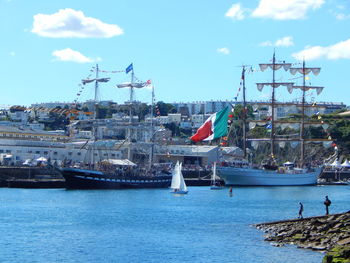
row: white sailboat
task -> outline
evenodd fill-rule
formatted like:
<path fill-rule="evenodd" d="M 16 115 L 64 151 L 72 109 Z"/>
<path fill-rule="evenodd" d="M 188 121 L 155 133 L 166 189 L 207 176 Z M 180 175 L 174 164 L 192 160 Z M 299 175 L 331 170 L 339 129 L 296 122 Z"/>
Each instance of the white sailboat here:
<path fill-rule="evenodd" d="M 212 170 L 211 185 L 210 189 L 213 190 L 220 190 L 224 188 L 220 185 L 220 184 L 216 179 L 217 175 L 216 174 L 216 162 L 214 162 Z"/>
<path fill-rule="evenodd" d="M 182 167 L 182 163 L 177 162 L 173 171 L 172 181 L 171 184 L 170 188 L 173 189 L 172 193 L 179 194 L 187 194 L 188 192 L 186 184 L 183 176 L 181 171 Z"/>
<path fill-rule="evenodd" d="M 217 167 L 218 175 L 225 181 L 225 185 L 250 186 L 286 186 L 309 185 L 315 185 L 322 168 L 304 168 L 304 145 L 307 140 L 304 137 L 304 125 L 305 103 L 305 90 L 314 89 L 318 92 L 324 88 L 322 87 L 305 86 L 305 75 L 311 72 L 317 75 L 321 68 L 305 68 L 305 61 L 302 68 L 292 68 L 290 63 L 277 63 L 274 53 L 272 63 L 266 64 L 260 64 L 260 67 L 263 72 L 266 68 L 271 68 L 273 73 L 273 79 L 271 83 L 257 83 L 257 87 L 261 91 L 264 86 L 272 86 L 271 111 L 271 135 L 269 139 L 249 139 L 251 140 L 270 141 L 271 147 L 271 157 L 273 161 L 270 166 L 266 164 L 264 168 L 242 167 L 237 167 L 228 165 Z M 275 137 L 275 88 L 285 85 L 290 93 L 294 89 L 300 89 L 303 91 L 302 104 L 302 114 L 300 134 L 299 138 L 289 140 L 287 139 L 279 139 Z M 301 145 L 301 151 L 299 163 L 301 168 L 295 168 L 294 165 L 286 165 L 278 168 L 274 162 L 275 154 L 275 141 L 298 141 Z M 294 86 L 294 83 L 286 82 L 275 82 L 275 71 L 281 68 L 290 71 L 293 75 L 297 72 L 301 73 L 303 78 L 303 86 Z M 246 157 L 246 140 L 245 129 L 246 115 L 243 119 L 244 153 L 244 157 Z M 245 67 L 243 67 L 242 77 L 243 81 L 243 96 L 244 100 L 243 105 L 245 109 L 245 80 L 244 75 L 245 71 Z"/>

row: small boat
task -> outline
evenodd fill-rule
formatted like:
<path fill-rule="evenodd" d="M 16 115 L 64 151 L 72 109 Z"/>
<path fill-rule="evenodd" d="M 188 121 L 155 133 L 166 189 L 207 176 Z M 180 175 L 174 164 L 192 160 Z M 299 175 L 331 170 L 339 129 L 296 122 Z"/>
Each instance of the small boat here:
<path fill-rule="evenodd" d="M 173 171 L 172 179 L 170 188 L 173 189 L 172 193 L 177 194 L 187 194 L 188 192 L 186 184 L 183 176 L 181 171 L 182 167 L 182 163 L 177 162 Z"/>
<path fill-rule="evenodd" d="M 216 180 L 216 162 L 214 162 L 212 172 L 212 180 L 210 189 L 213 190 L 219 190 L 223 189 L 223 187 L 220 183 L 220 182 Z"/>

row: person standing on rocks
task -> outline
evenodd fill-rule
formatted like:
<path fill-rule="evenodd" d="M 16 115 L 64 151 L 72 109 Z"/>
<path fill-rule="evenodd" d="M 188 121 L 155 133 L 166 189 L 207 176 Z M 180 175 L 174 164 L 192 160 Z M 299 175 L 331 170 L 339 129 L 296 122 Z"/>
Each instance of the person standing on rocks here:
<path fill-rule="evenodd" d="M 299 204 L 300 206 L 298 218 L 302 219 L 303 217 L 303 215 L 302 215 L 304 208 L 303 210 L 303 205 L 300 201 Z"/>
<path fill-rule="evenodd" d="M 329 213 L 329 206 L 331 205 L 331 201 L 327 198 L 329 197 L 327 195 L 325 198 L 324 204 L 326 208 L 326 215 L 330 214 Z"/>

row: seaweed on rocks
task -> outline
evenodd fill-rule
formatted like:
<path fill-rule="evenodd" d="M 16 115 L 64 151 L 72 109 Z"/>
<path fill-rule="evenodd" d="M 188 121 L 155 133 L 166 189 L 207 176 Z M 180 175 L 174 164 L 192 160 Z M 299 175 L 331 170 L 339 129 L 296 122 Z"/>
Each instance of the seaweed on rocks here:
<path fill-rule="evenodd" d="M 323 251 L 327 252 L 323 260 L 323 263 L 345 262 L 350 262 L 350 211 L 344 213 L 331 215 L 288 220 L 258 224 L 254 226 L 266 232 L 265 241 L 271 242 L 274 246 L 282 246 L 285 244 L 291 244 L 295 245 L 299 248 L 311 249 L 317 251 Z"/>

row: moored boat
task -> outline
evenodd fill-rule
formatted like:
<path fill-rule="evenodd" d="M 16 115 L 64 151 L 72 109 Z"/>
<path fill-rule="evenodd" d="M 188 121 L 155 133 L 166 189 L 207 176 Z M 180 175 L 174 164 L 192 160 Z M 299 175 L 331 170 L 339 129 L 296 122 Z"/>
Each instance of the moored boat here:
<path fill-rule="evenodd" d="M 65 180 L 67 189 L 118 189 L 141 188 L 168 188 L 171 182 L 171 172 L 164 167 L 152 165 L 153 153 L 153 143 L 151 144 L 152 150 L 150 156 L 150 161 L 148 165 L 138 165 L 130 161 L 131 153 L 131 132 L 129 127 L 126 135 L 128 159 L 114 159 L 96 160 L 99 156 L 97 147 L 96 146 L 97 142 L 96 133 L 97 128 L 93 123 L 92 132 L 92 143 L 84 145 L 88 147 L 89 157 L 87 164 L 60 168 L 61 173 Z M 131 82 L 126 84 L 118 85 L 118 88 L 130 88 L 130 108 L 129 125 L 132 125 L 132 116 L 133 88 L 141 88 L 151 84 L 150 82 L 134 83 L 134 75 L 133 64 L 130 64 L 125 71 L 128 74 L 131 70 Z M 102 80 L 98 75 L 99 71 L 98 65 L 96 65 L 96 79 L 83 80 L 83 83 L 90 83 L 95 82 L 95 97 L 94 101 L 97 102 L 97 91 L 99 82 L 106 82 L 110 79 L 103 78 Z M 96 120 L 96 108 L 94 114 L 94 120 Z M 152 91 L 152 103 L 154 95 Z M 153 123 L 151 128 L 153 129 Z"/>
<path fill-rule="evenodd" d="M 320 72 L 320 68 L 306 68 L 304 60 L 302 68 L 292 68 L 292 63 L 277 63 L 275 57 L 274 53 L 272 63 L 266 64 L 260 64 L 261 72 L 268 68 L 272 69 L 273 75 L 271 83 L 257 83 L 257 87 L 261 91 L 264 86 L 271 86 L 272 90 L 271 107 L 271 112 L 270 121 L 268 125 L 271 130 L 269 139 L 271 151 L 268 162 L 254 169 L 251 165 L 245 167 L 225 166 L 218 167 L 218 175 L 224 180 L 226 185 L 253 186 L 288 186 L 311 185 L 316 185 L 318 177 L 321 171 L 321 167 L 305 167 L 304 159 L 305 151 L 305 141 L 307 141 L 304 137 L 305 95 L 306 90 L 314 89 L 318 91 L 322 91 L 323 87 L 306 86 L 305 81 L 306 75 L 312 72 L 315 76 Z M 275 141 L 288 141 L 291 139 L 277 139 L 275 132 L 275 88 L 285 85 L 290 93 L 295 89 L 301 89 L 303 94 L 302 98 L 301 117 L 299 137 L 291 140 L 300 142 L 300 151 L 299 168 L 294 167 L 294 163 L 286 162 L 283 166 L 278 167 L 275 157 Z M 296 86 L 290 82 L 275 82 L 275 71 L 282 68 L 286 71 L 290 71 L 293 75 L 297 72 L 302 73 L 303 82 L 303 86 Z M 244 78 L 245 68 L 243 67 L 242 75 L 243 85 L 244 109 L 245 107 L 245 76 Z M 245 128 L 244 128 L 244 148 L 247 140 L 245 133 Z M 243 117 L 243 128 L 245 126 L 246 120 L 246 116 Z M 257 139 L 251 139 L 252 142 Z"/>
<path fill-rule="evenodd" d="M 243 111 L 242 115 L 243 147 L 244 153 L 243 160 L 247 160 L 246 145 L 248 141 L 261 141 L 270 142 L 270 148 L 271 152 L 267 158 L 267 162 L 260 165 L 254 165 L 247 162 L 247 165 L 234 165 L 231 163 L 220 163 L 217 168 L 218 176 L 223 179 L 226 185 L 255 186 L 282 186 L 313 185 L 317 184 L 317 180 L 321 170 L 321 167 L 311 167 L 310 164 L 306 164 L 304 159 L 305 153 L 305 142 L 319 142 L 331 141 L 328 139 L 306 139 L 304 130 L 305 122 L 305 92 L 311 89 L 316 90 L 318 95 L 324 87 L 312 86 L 306 86 L 305 81 L 306 75 L 312 72 L 315 76 L 320 72 L 320 68 L 306 68 L 304 60 L 302 68 L 292 68 L 292 64 L 283 62 L 282 63 L 276 62 L 274 53 L 272 63 L 260 64 L 260 70 L 263 71 L 268 68 L 272 69 L 272 83 L 257 83 L 257 87 L 260 92 L 266 86 L 271 86 L 272 90 L 271 105 L 271 114 L 267 120 L 266 127 L 270 133 L 270 138 L 246 138 L 247 110 L 245 98 L 245 73 L 246 69 L 243 65 L 241 83 L 243 90 Z M 292 93 L 294 89 L 298 89 L 302 90 L 302 95 L 300 128 L 300 132 L 292 136 L 276 136 L 275 117 L 276 100 L 275 99 L 275 89 L 281 86 L 287 87 L 288 92 Z M 275 143 L 285 143 L 287 142 L 297 142 L 300 146 L 300 158 L 295 158 L 299 166 L 294 168 L 294 163 L 286 163 L 282 166 L 278 166 L 275 152 Z M 223 113 L 219 112 L 214 114 L 200 127 L 195 135 L 190 138 L 194 141 L 211 140 L 221 136 L 226 136 L 227 132 L 217 132 L 221 123 L 218 122 L 218 116 L 221 117 Z M 293 82 L 276 82 L 275 71 L 282 68 L 294 75 L 298 72 L 302 74 L 303 83 L 302 86 L 295 86 Z M 220 131 L 224 129 L 222 124 Z M 318 125 L 323 123 L 313 123 Z"/>
<path fill-rule="evenodd" d="M 155 174 L 148 174 L 143 171 L 139 169 L 131 170 L 125 172 L 118 169 L 106 171 L 92 170 L 87 169 L 71 168 L 62 168 L 61 172 L 66 182 L 66 189 L 119 189 L 142 188 L 165 188 L 169 187 L 171 180 L 171 173 L 165 171 Z"/>
<path fill-rule="evenodd" d="M 319 168 L 309 170 L 305 169 L 285 170 L 280 169 L 276 170 L 257 169 L 249 168 L 227 167 L 221 166 L 223 167 L 218 168 L 218 173 L 221 178 L 225 181 L 225 185 L 246 186 L 291 186 L 314 185 L 317 183 L 317 179 L 321 169 Z"/>

